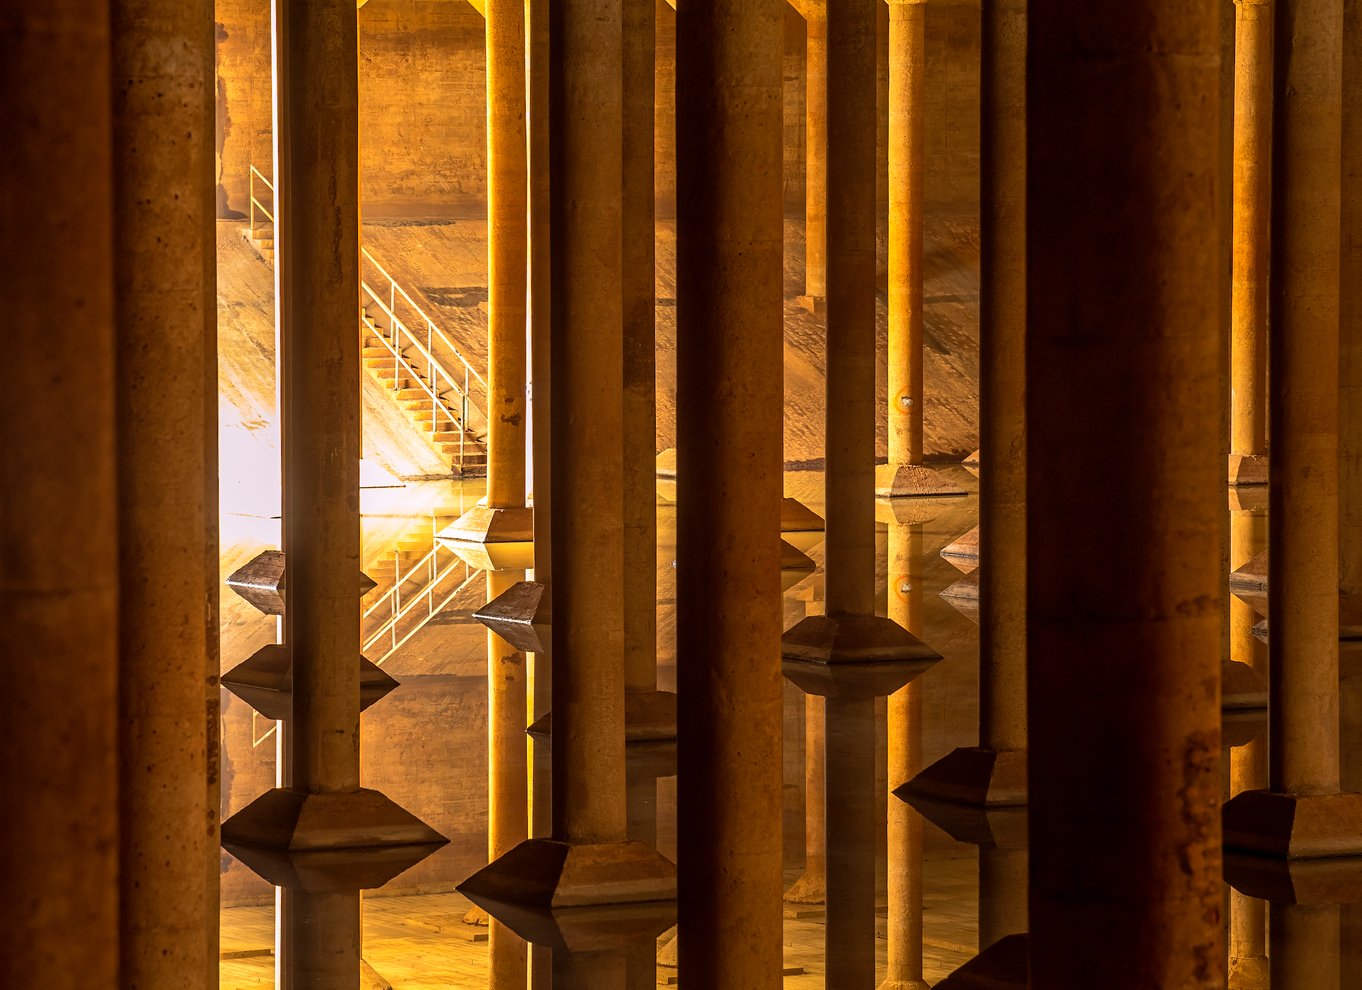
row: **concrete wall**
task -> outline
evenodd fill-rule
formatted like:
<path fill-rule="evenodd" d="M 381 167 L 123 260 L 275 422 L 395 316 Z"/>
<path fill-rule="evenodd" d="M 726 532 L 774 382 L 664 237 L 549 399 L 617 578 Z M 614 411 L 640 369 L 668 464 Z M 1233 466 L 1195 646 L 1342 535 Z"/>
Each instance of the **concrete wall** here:
<path fill-rule="evenodd" d="M 364 211 L 371 217 L 447 218 L 485 215 L 486 179 L 484 21 L 465 0 L 371 0 L 360 10 L 362 190 Z M 979 62 L 979 0 L 931 0 L 927 7 L 927 202 L 932 209 L 955 213 L 977 210 Z M 219 216 L 244 216 L 248 209 L 247 176 L 250 163 L 270 174 L 270 59 L 269 0 L 218 0 L 218 88 Z M 784 47 L 785 199 L 788 212 L 802 215 L 804 199 L 804 20 L 787 4 Z M 657 0 L 657 204 L 661 217 L 675 215 L 675 12 L 664 0 Z M 888 9 L 881 9 L 880 119 L 881 171 L 885 168 Z M 888 196 L 883 178 L 879 184 L 881 203 Z"/>

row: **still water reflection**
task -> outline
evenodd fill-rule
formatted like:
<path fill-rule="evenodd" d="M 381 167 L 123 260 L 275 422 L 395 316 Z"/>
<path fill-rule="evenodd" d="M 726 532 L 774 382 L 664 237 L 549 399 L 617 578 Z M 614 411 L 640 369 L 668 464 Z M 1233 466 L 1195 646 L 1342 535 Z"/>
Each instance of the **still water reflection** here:
<path fill-rule="evenodd" d="M 486 630 L 471 617 L 487 598 L 486 566 L 525 567 L 524 552 L 496 560 L 462 556 L 434 536 L 483 493 L 473 484 L 427 483 L 365 496 L 362 568 L 378 584 L 361 600 L 363 652 L 402 685 L 363 716 L 362 778 L 449 838 L 449 844 L 377 890 L 288 891 L 281 896 L 225 852 L 222 864 L 222 988 L 288 987 L 509 988 L 636 988 L 676 984 L 674 929 L 670 917 L 603 911 L 536 936 L 537 946 L 478 910 L 454 887 L 488 861 L 489 724 Z M 826 703 L 785 684 L 785 881 L 799 884 L 785 904 L 785 987 L 873 987 L 885 979 L 936 985 L 986 946 L 1025 928 L 1025 815 L 1013 809 L 962 820 L 917 811 L 889 793 L 916 769 L 976 740 L 978 611 L 958 597 L 942 597 L 976 562 L 940 552 L 977 524 L 975 496 L 919 505 L 906 517 L 881 506 L 879 589 L 883 609 L 945 657 L 907 690 Z M 1231 902 L 1241 987 L 1268 986 L 1264 951 L 1270 950 L 1278 972 L 1274 990 L 1324 990 L 1362 985 L 1362 913 L 1353 908 L 1271 907 L 1237 894 Z M 277 730 L 238 698 L 223 692 L 223 814 L 232 814 L 275 783 Z M 656 744 L 631 749 L 628 773 L 629 833 L 675 859 L 677 827 L 705 827 L 676 821 L 674 751 Z M 663 497 L 658 505 L 658 688 L 675 687 L 675 510 Z M 277 620 L 224 592 L 222 644 L 225 671 L 277 637 Z M 227 515 L 222 523 L 224 577 L 279 541 L 278 521 Z M 527 815 L 534 834 L 547 832 L 547 742 L 526 737 Z M 783 601 L 786 627 L 822 609 L 822 574 L 790 573 Z M 1344 719 L 1362 725 L 1362 664 L 1344 654 Z M 787 493 L 821 514 L 822 475 L 808 472 L 787 475 Z M 1236 553 L 1262 549 L 1261 515 L 1236 522 Z M 1251 649 L 1253 610 L 1236 603 L 1231 632 L 1237 650 Z M 527 721 L 544 714 L 549 703 L 529 664 Z M 1009 940 L 998 954 L 1005 972 L 1025 953 L 1024 944 Z M 791 542 L 821 567 L 820 541 L 805 534 Z M 1253 752 L 1236 753 L 1236 767 L 1251 767 Z M 1270 939 L 1261 937 L 1264 914 L 1270 917 Z"/>

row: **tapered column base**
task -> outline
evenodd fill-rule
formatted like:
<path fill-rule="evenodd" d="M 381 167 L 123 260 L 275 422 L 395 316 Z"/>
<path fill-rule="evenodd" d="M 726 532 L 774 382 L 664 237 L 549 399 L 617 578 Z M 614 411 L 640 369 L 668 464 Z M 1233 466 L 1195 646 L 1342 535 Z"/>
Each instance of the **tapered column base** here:
<path fill-rule="evenodd" d="M 1267 454 L 1257 455 L 1230 454 L 1228 460 L 1228 483 L 1232 486 L 1248 486 L 1267 485 L 1269 464 Z"/>
<path fill-rule="evenodd" d="M 967 490 L 943 472 L 924 465 L 886 464 L 876 466 L 876 496 L 884 498 L 930 498 L 963 496 L 969 494 Z"/>
<path fill-rule="evenodd" d="M 824 539 L 825 527 L 824 519 L 796 499 L 787 497 L 782 500 L 781 513 L 781 528 L 783 541 L 801 553 L 805 553 Z"/>
<path fill-rule="evenodd" d="M 505 906 L 541 911 L 674 901 L 676 894 L 676 867 L 652 847 L 640 842 L 628 841 L 600 844 L 575 844 L 549 839 L 537 838 L 525 840 L 457 886 L 459 891 L 513 928 L 517 927 L 505 917 Z M 657 935 L 668 926 L 663 924 L 651 933 Z"/>
<path fill-rule="evenodd" d="M 968 572 L 977 568 L 979 564 L 979 526 L 972 529 L 943 548 L 940 552 L 942 557 L 962 572 Z"/>
<path fill-rule="evenodd" d="M 676 695 L 672 692 L 640 690 L 625 692 L 625 743 L 650 743 L 674 740 L 677 736 Z M 547 737 L 552 733 L 552 711 L 534 722 L 527 730 L 531 735 Z"/>
<path fill-rule="evenodd" d="M 1025 750 L 996 750 L 980 747 L 964 747 L 956 749 L 927 767 L 894 791 L 908 801 L 911 796 L 976 807 L 1000 807 L 1025 805 L 1027 801 L 1027 755 Z"/>
<path fill-rule="evenodd" d="M 816 875 L 807 873 L 802 875 L 785 891 L 783 898 L 786 903 L 802 905 L 820 905 L 826 902 L 826 877 L 820 874 Z"/>
<path fill-rule="evenodd" d="M 293 703 L 293 673 L 291 649 L 285 644 L 268 644 L 220 678 L 221 685 L 244 701 L 264 717 L 273 721 L 287 721 L 292 719 Z M 360 710 L 364 711 L 399 686 L 399 682 L 363 656 L 357 656 L 356 661 L 360 668 Z"/>
<path fill-rule="evenodd" d="M 528 542 L 533 540 L 533 509 L 529 507 L 503 507 L 493 508 L 478 504 L 467 511 L 438 534 L 439 539 L 447 541 L 458 541 L 475 543 Z"/>
<path fill-rule="evenodd" d="M 940 597 L 949 600 L 973 603 L 978 603 L 980 596 L 980 576 L 978 568 L 967 573 L 940 592 Z"/>
<path fill-rule="evenodd" d="M 1229 990 L 1271 990 L 1269 959 L 1265 956 L 1254 956 L 1235 959 L 1231 962 L 1228 981 Z"/>
<path fill-rule="evenodd" d="M 782 672 L 805 693 L 833 697 L 874 697 L 891 694 L 924 672 L 941 659 L 941 655 L 892 620 L 880 616 L 819 615 L 805 617 L 782 636 Z"/>
<path fill-rule="evenodd" d="M 283 550 L 265 550 L 228 576 L 225 583 L 240 597 L 264 614 L 280 616 L 284 614 L 286 591 L 286 559 Z M 361 598 L 376 587 L 376 582 L 363 572 L 359 572 L 357 578 L 357 597 Z"/>
<path fill-rule="evenodd" d="M 826 298 L 822 296 L 806 295 L 801 295 L 795 298 L 799 307 L 818 317 L 826 317 Z"/>
<path fill-rule="evenodd" d="M 935 990 L 1020 990 L 1025 990 L 1028 984 L 1029 952 L 1029 937 L 1026 933 L 1007 936 L 994 943 L 938 984 Z"/>
<path fill-rule="evenodd" d="M 1224 841 L 1226 849 L 1266 857 L 1291 860 L 1330 857 L 1362 857 L 1362 794 L 1349 792 L 1315 795 L 1302 795 L 1256 790 L 1243 792 L 1230 800 L 1223 808 Z"/>
<path fill-rule="evenodd" d="M 1231 749 L 1246 745 L 1262 737 L 1267 729 L 1268 686 L 1264 676 L 1248 664 L 1238 661 L 1222 661 L 1222 745 Z"/>
<path fill-rule="evenodd" d="M 877 990 L 931 990 L 931 985 L 924 980 L 900 980 L 886 979 L 879 984 Z"/>
<path fill-rule="evenodd" d="M 538 654 L 545 651 L 550 640 L 549 629 L 550 597 L 545 594 L 546 586 L 540 582 L 522 581 L 514 584 L 501 594 L 474 612 L 473 617 L 519 651 Z"/>
<path fill-rule="evenodd" d="M 981 450 L 977 449 L 965 457 L 961 462 L 962 466 L 968 468 L 979 469 L 981 461 L 980 460 Z"/>
<path fill-rule="evenodd" d="M 221 824 L 221 846 L 266 880 L 277 886 L 317 893 L 340 892 L 379 887 L 446 844 L 448 839 L 374 789 L 314 794 L 277 787 L 265 793 Z"/>
<path fill-rule="evenodd" d="M 1331 856 L 1303 859 L 1288 859 L 1241 852 L 1226 848 L 1224 855 L 1224 878 L 1234 889 L 1249 897 L 1287 905 L 1338 905 L 1362 901 L 1362 855 Z"/>

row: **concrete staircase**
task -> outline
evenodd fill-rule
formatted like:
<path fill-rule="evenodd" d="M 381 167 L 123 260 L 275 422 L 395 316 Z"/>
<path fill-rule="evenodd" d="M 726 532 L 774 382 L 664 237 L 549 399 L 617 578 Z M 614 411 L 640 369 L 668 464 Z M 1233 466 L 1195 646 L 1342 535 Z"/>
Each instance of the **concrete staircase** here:
<path fill-rule="evenodd" d="M 485 476 L 487 470 L 486 421 L 487 384 L 484 378 L 403 287 L 398 284 L 367 248 L 361 250 L 361 284 L 363 305 L 360 314 L 362 361 L 365 371 L 379 383 L 456 478 Z M 273 187 L 262 174 L 252 167 L 251 219 L 241 235 L 270 267 L 274 267 L 275 247 L 272 209 Z M 269 202 L 261 201 L 267 190 Z"/>

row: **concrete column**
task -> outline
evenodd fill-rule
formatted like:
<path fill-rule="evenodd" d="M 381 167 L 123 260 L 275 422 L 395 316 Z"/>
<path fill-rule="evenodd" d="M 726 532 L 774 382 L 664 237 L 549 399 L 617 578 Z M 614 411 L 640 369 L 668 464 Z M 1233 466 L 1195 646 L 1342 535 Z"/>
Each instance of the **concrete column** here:
<path fill-rule="evenodd" d="M 1027 850 L 1025 846 L 999 845 L 985 843 L 979 847 L 978 876 L 979 891 L 978 908 L 978 944 L 982 952 L 1007 936 L 1026 932 L 1028 915 Z"/>
<path fill-rule="evenodd" d="M 525 990 L 528 976 L 528 945 L 514 931 L 495 919 L 489 919 L 488 944 L 488 990 Z"/>
<path fill-rule="evenodd" d="M 622 277 L 624 336 L 623 400 L 624 404 L 624 643 L 626 691 L 655 693 L 657 685 L 657 590 L 656 363 L 654 120 L 656 60 L 656 5 L 648 0 L 627 0 L 624 4 L 623 84 Z M 675 722 L 668 717 L 666 726 L 650 725 L 654 731 L 674 738 Z"/>
<path fill-rule="evenodd" d="M 889 9 L 888 177 L 889 181 L 888 252 L 888 346 L 887 369 L 888 415 L 888 462 L 876 471 L 876 490 L 882 497 L 964 494 L 963 489 L 923 467 L 923 237 L 925 161 L 925 0 L 890 0 Z"/>
<path fill-rule="evenodd" d="M 0 484 L 6 509 L 0 516 L 0 552 L 5 574 L 0 599 L 5 617 L 0 649 L 16 672 L 0 695 L 0 787 L 9 805 L 0 825 L 0 870 L 9 893 L 0 909 L 0 984 L 17 987 L 36 983 L 59 990 L 119 987 L 118 573 L 115 450 L 115 337 L 109 8 L 68 0 L 17 0 L 0 19 L 0 74 L 10 126 L 0 150 L 0 219 L 6 232 L 0 250 L 8 284 L 7 313 L 13 328 L 9 360 L 16 372 L 0 393 L 6 442 L 0 449 Z"/>
<path fill-rule="evenodd" d="M 805 716 L 804 762 L 805 768 L 805 861 L 804 872 L 784 894 L 784 900 L 797 904 L 822 904 L 826 898 L 825 787 L 825 727 L 824 698 L 816 695 L 806 695 L 804 700 Z"/>
<path fill-rule="evenodd" d="M 1350 626 L 1362 625 L 1362 9 L 1356 0 L 1345 0 L 1343 33 L 1342 210 L 1342 242 L 1340 278 L 1340 487 L 1341 496 L 1339 544 L 1340 568 L 1340 623 Z"/>
<path fill-rule="evenodd" d="M 526 0 L 528 121 L 527 132 L 529 175 L 529 317 L 531 348 L 531 405 L 533 440 L 531 455 L 534 500 L 537 511 L 533 513 L 534 580 L 547 586 L 550 582 L 550 446 L 551 421 L 549 359 L 550 313 L 549 174 L 549 0 Z"/>
<path fill-rule="evenodd" d="M 825 923 L 825 987 L 829 990 L 868 990 L 876 986 L 875 909 L 875 852 L 877 827 L 874 760 L 866 758 L 875 748 L 875 698 L 830 696 L 825 699 L 828 779 L 826 816 L 827 832 L 827 907 Z M 866 7 L 873 17 L 874 7 Z"/>
<path fill-rule="evenodd" d="M 923 979 L 922 923 L 923 867 L 923 822 L 920 814 L 906 803 L 891 796 L 887 803 L 887 974 L 879 990 L 924 990 L 928 985 Z M 923 584 L 921 571 L 923 526 L 897 523 L 889 526 L 889 575 L 888 616 L 916 635 L 921 632 Z M 915 681 L 889 696 L 887 706 L 887 776 L 890 791 L 916 775 L 922 764 L 923 701 L 920 684 Z"/>
<path fill-rule="evenodd" d="M 1229 990 L 1266 990 L 1268 978 L 1266 902 L 1229 888 Z M 1259 618 L 1252 607 L 1238 597 L 1230 595 L 1228 618 L 1231 660 L 1247 663 L 1266 678 L 1266 652 L 1251 631 Z M 1229 750 L 1229 795 L 1266 787 L 1268 779 L 1267 752 L 1268 740 L 1264 734 L 1245 745 Z M 1266 517 L 1260 512 L 1243 509 L 1230 512 L 1229 566 L 1232 571 L 1247 562 L 1266 544 Z"/>
<path fill-rule="evenodd" d="M 284 929 L 288 932 L 287 979 L 291 990 L 358 990 L 360 983 L 362 941 L 361 900 L 358 892 L 332 893 L 314 893 L 291 889 L 285 903 Z"/>
<path fill-rule="evenodd" d="M 874 615 L 875 533 L 873 493 L 875 449 L 875 212 L 874 189 L 875 145 L 875 9 L 873 0 L 856 0 L 828 7 L 827 102 L 828 111 L 826 195 L 828 222 L 826 385 L 826 517 L 825 556 L 827 615 Z"/>
<path fill-rule="evenodd" d="M 611 843 L 625 840 L 623 681 L 623 614 L 619 590 L 623 585 L 623 470 L 619 453 L 623 435 L 621 248 L 622 0 L 590 5 L 581 0 L 568 0 L 550 9 L 550 276 L 555 289 L 551 309 L 552 447 L 552 538 L 557 577 L 552 586 L 554 837 L 572 843 Z"/>
<path fill-rule="evenodd" d="M 281 110 L 288 119 L 287 145 L 280 148 L 279 198 L 280 317 L 282 324 L 282 426 L 284 459 L 283 546 L 289 563 L 285 637 L 293 656 L 292 787 L 310 793 L 353 790 L 359 786 L 359 668 L 354 659 L 359 635 L 354 576 L 359 569 L 360 344 L 358 334 L 336 331 L 354 324 L 359 293 L 358 94 L 357 21 L 353 5 L 345 0 L 278 0 L 287 18 Z"/>
<path fill-rule="evenodd" d="M 1268 288 L 1272 94 L 1273 0 L 1235 0 L 1233 143 L 1233 246 L 1231 311 L 1231 403 L 1229 480 L 1231 484 L 1265 484 L 1267 480 L 1267 391 Z"/>
<path fill-rule="evenodd" d="M 1335 990 L 1340 987 L 1340 908 L 1336 905 L 1312 905 L 1272 904 L 1270 912 L 1271 948 L 1271 987 L 1286 990 L 1304 989 Z"/>
<path fill-rule="evenodd" d="M 1220 15 L 1214 6 L 1155 0 L 1110 5 L 1029 0 L 1027 85 L 1027 391 L 1028 699 L 1031 982 L 1048 990 L 1075 988 L 1224 987 L 1220 821 L 1220 556 L 1222 500 L 1220 370 L 1219 124 Z M 1102 547 L 1103 567 L 1074 569 L 1072 546 Z"/>
<path fill-rule="evenodd" d="M 802 306 L 816 314 L 824 313 L 827 291 L 827 199 L 828 105 L 827 77 L 828 67 L 827 0 L 810 0 L 805 9 L 806 26 L 805 131 L 805 293 L 800 299 Z"/>
<path fill-rule="evenodd" d="M 549 7 L 550 271 L 553 294 L 550 316 L 552 549 L 555 578 L 552 583 L 552 839 L 528 839 L 459 886 L 469 898 L 515 903 L 541 911 L 562 903 L 559 892 L 569 890 L 575 904 L 666 900 L 675 896 L 675 867 L 651 848 L 627 839 L 622 588 L 624 579 L 623 522 L 624 492 L 623 450 L 622 170 L 622 0 L 560 0 Z M 600 884 L 601 870 L 608 870 L 615 883 Z"/>
<path fill-rule="evenodd" d="M 985 6 L 982 22 L 981 149 L 980 442 L 988 467 L 980 473 L 978 594 L 980 634 L 979 746 L 955 750 L 913 779 L 907 793 L 954 803 L 1015 806 L 1026 803 L 1027 504 L 1026 433 L 1026 104 L 1027 0 L 1000 0 Z"/>
<path fill-rule="evenodd" d="M 526 503 L 526 385 L 528 186 L 526 26 L 527 0 L 486 0 L 482 7 L 486 23 L 486 43 L 488 328 L 487 504 L 473 507 L 440 534 L 442 538 L 478 542 L 519 542 L 532 538 L 533 524 Z"/>
<path fill-rule="evenodd" d="M 205 441 L 216 450 L 216 304 L 214 165 L 214 29 L 211 11 L 200 4 L 119 1 L 112 5 L 115 178 L 114 182 L 119 560 L 119 758 L 121 781 L 119 826 L 121 986 L 193 989 L 216 983 L 218 962 L 204 933 L 217 928 L 218 902 L 208 868 L 219 864 L 216 815 L 208 803 L 209 735 L 204 731 L 205 677 L 210 668 L 209 627 L 203 620 L 219 564 L 205 537 L 216 525 L 216 462 Z"/>
<path fill-rule="evenodd" d="M 765 0 L 722 0 L 712 4 L 681 4 L 677 12 L 678 258 L 678 537 L 678 810 L 687 822 L 705 821 L 705 828 L 682 828 L 678 835 L 679 973 L 691 985 L 727 990 L 771 990 L 781 985 L 782 683 L 779 664 L 783 397 L 782 8 Z M 731 922 L 743 918 L 743 938 L 734 940 Z"/>
<path fill-rule="evenodd" d="M 1338 711 L 1338 313 L 1340 221 L 1341 86 L 1341 3 L 1336 0 L 1277 0 L 1282 33 L 1275 106 L 1273 212 L 1282 222 L 1272 224 L 1273 246 L 1271 365 L 1273 370 L 1269 583 L 1271 789 L 1314 794 L 1339 790 Z"/>
<path fill-rule="evenodd" d="M 527 181 L 525 0 L 486 0 L 488 178 L 489 408 L 488 506 L 492 508 L 523 508 L 525 497 L 525 431 L 527 230 Z"/>
<path fill-rule="evenodd" d="M 488 844 L 489 860 L 498 857 L 528 836 L 527 801 L 527 748 L 525 734 L 527 711 L 526 656 L 489 629 L 487 643 L 489 699 L 488 736 L 489 758 L 489 797 Z M 487 571 L 487 599 L 493 600 L 523 578 L 523 571 Z"/>

